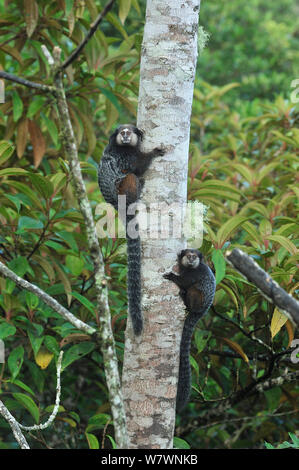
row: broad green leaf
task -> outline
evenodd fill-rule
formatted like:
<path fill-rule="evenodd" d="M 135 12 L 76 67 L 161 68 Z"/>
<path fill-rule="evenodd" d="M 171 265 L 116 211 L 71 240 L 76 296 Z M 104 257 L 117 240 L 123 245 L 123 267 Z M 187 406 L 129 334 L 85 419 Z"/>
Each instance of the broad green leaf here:
<path fill-rule="evenodd" d="M 86 432 L 85 435 L 88 442 L 88 445 L 90 449 L 99 449 L 99 443 L 97 437 L 92 434 Z"/>
<path fill-rule="evenodd" d="M 37 95 L 35 96 L 34 96 L 29 105 L 27 113 L 27 117 L 30 119 L 32 119 L 40 110 L 42 108 L 45 106 L 45 99 L 43 96 Z"/>
<path fill-rule="evenodd" d="M 44 337 L 42 335 L 41 337 L 39 336 L 34 335 L 32 332 L 28 331 L 28 334 L 33 351 L 35 356 L 36 356 L 43 342 Z"/>
<path fill-rule="evenodd" d="M 16 274 L 21 277 L 24 277 L 25 273 L 29 271 L 30 269 L 30 267 L 27 258 L 26 258 L 23 256 L 17 256 L 19 257 L 15 258 L 8 263 L 8 267 Z"/>
<path fill-rule="evenodd" d="M 18 346 L 18 347 L 12 350 L 8 357 L 8 367 L 10 371 L 13 380 L 16 378 L 20 371 L 24 358 L 24 349 L 22 346 Z"/>
<path fill-rule="evenodd" d="M 241 217 L 243 216 L 236 215 L 230 219 L 225 223 L 222 226 L 219 230 L 217 234 L 217 246 L 221 248 L 235 230 L 242 224 L 248 220 L 246 217 Z"/>
<path fill-rule="evenodd" d="M 54 191 L 54 189 L 53 185 L 49 179 L 40 175 L 36 174 L 30 174 L 29 177 L 32 183 L 40 195 L 46 199 L 52 196 Z"/>
<path fill-rule="evenodd" d="M 93 431 L 97 429 L 101 429 L 111 420 L 111 416 L 107 414 L 100 413 L 93 416 L 88 420 L 88 424 L 86 428 L 87 433 L 88 432 Z"/>
<path fill-rule="evenodd" d="M 272 235 L 267 237 L 270 240 L 280 244 L 282 246 L 293 255 L 295 255 L 298 253 L 298 249 L 297 248 L 293 243 L 292 241 L 285 237 L 278 235 Z"/>
<path fill-rule="evenodd" d="M 16 378 L 13 382 L 14 385 L 19 387 L 26 391 L 32 395 L 35 396 L 34 392 L 33 391 L 29 386 L 25 384 L 21 381 L 17 379 Z"/>
<path fill-rule="evenodd" d="M 118 14 L 119 14 L 120 21 L 124 24 L 130 10 L 131 6 L 131 0 L 119 0 L 119 10 Z"/>
<path fill-rule="evenodd" d="M 118 100 L 113 92 L 106 88 L 100 87 L 99 86 L 99 91 L 108 98 L 108 99 L 115 107 L 120 114 L 122 110 Z"/>
<path fill-rule="evenodd" d="M 14 335 L 16 331 L 16 327 L 4 321 L 0 323 L 0 339 L 2 340 L 9 336 Z"/>
<path fill-rule="evenodd" d="M 22 115 L 23 111 L 23 103 L 20 97 L 16 91 L 14 91 L 12 95 L 13 109 L 13 116 L 14 122 L 17 122 Z"/>
<path fill-rule="evenodd" d="M 173 440 L 174 448 L 179 449 L 190 449 L 190 445 L 184 440 L 180 438 L 176 437 L 175 436 Z"/>
<path fill-rule="evenodd" d="M 194 337 L 197 350 L 198 353 L 202 352 L 206 346 L 207 342 L 208 342 L 211 336 L 211 332 L 205 331 L 207 330 L 196 329 Z"/>
<path fill-rule="evenodd" d="M 80 294 L 74 291 L 72 291 L 72 296 L 74 297 L 83 305 L 94 315 L 95 313 L 95 307 L 87 298 Z"/>
<path fill-rule="evenodd" d="M 274 411 L 278 408 L 282 392 L 281 391 L 280 387 L 274 387 L 269 390 L 264 391 L 264 395 L 265 395 L 269 411 Z"/>
<path fill-rule="evenodd" d="M 39 298 L 34 294 L 32 292 L 26 291 L 25 293 L 25 297 L 26 303 L 27 305 L 30 310 L 35 310 L 38 306 L 39 302 Z"/>
<path fill-rule="evenodd" d="M 78 256 L 71 255 L 67 255 L 66 258 L 66 265 L 72 274 L 77 277 L 81 274 L 83 269 L 84 269 L 85 263 L 83 259 L 82 259 Z"/>
<path fill-rule="evenodd" d="M 0 170 L 0 177 L 3 176 L 10 176 L 25 175 L 29 172 L 21 168 L 5 168 L 7 169 Z"/>
<path fill-rule="evenodd" d="M 13 153 L 14 151 L 14 146 L 9 143 L 9 142 L 3 140 L 1 141 L 0 142 L 0 166 L 8 160 Z"/>
<path fill-rule="evenodd" d="M 53 337 L 49 335 L 46 335 L 44 338 L 44 344 L 49 351 L 54 354 L 54 353 L 58 354 L 59 352 L 59 346 L 57 340 Z"/>
<path fill-rule="evenodd" d="M 75 361 L 90 353 L 94 348 L 94 344 L 90 342 L 83 342 L 69 348 L 65 353 L 63 358 L 62 365 L 62 370 L 63 370 Z"/>
<path fill-rule="evenodd" d="M 22 393 L 13 393 L 13 397 L 27 409 L 34 419 L 36 424 L 40 423 L 39 422 L 39 409 L 31 397 Z"/>
<path fill-rule="evenodd" d="M 219 284 L 225 276 L 226 268 L 226 262 L 223 253 L 220 249 L 217 249 L 213 251 L 212 256 L 212 260 L 215 268 L 216 274 L 215 279 L 216 277 L 216 284 Z"/>
<path fill-rule="evenodd" d="M 58 146 L 59 139 L 58 138 L 58 131 L 56 126 L 55 123 L 44 114 L 42 114 L 42 119 L 45 123 L 47 129 L 50 135 L 55 146 Z"/>
<path fill-rule="evenodd" d="M 23 216 L 19 218 L 18 227 L 18 231 L 22 231 L 30 229 L 41 229 L 43 228 L 43 224 L 42 221 L 25 216 Z"/>

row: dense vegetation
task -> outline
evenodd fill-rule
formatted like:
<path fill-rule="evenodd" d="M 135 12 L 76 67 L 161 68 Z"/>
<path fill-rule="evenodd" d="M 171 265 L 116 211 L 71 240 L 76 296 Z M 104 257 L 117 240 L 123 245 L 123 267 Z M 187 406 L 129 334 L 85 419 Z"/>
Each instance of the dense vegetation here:
<path fill-rule="evenodd" d="M 224 263 L 224 252 L 229 247 L 242 247 L 289 292 L 295 295 L 298 290 L 298 149 L 299 145 L 298 106 L 289 101 L 290 81 L 298 76 L 298 36 L 295 1 L 283 0 L 279 3 L 256 0 L 245 5 L 240 0 L 235 2 L 202 2 L 201 22 L 212 35 L 208 47 L 200 57 L 195 90 L 191 134 L 189 182 L 189 199 L 199 199 L 209 207 L 203 251 L 210 263 L 214 263 L 218 282 L 214 308 L 197 327 L 192 350 L 193 391 L 190 403 L 177 419 L 176 446 L 199 448 L 260 448 L 267 441 L 275 445 L 289 439 L 289 431 L 295 443 L 297 387 L 295 380 L 279 380 L 285 373 L 292 374 L 297 366 L 290 361 L 290 345 L 295 333 L 292 324 L 261 296 L 257 289 Z M 94 279 L 81 216 L 75 201 L 68 166 L 62 151 L 57 111 L 47 96 L 11 82 L 5 82 L 5 102 L 0 109 L 0 260 L 21 276 L 38 285 L 65 305 L 77 316 L 95 326 L 99 323 L 98 312 L 94 311 Z M 31 294 L 16 287 L 14 283 L 0 277 L 0 338 L 4 340 L 7 362 L 0 365 L 0 398 L 19 421 L 28 425 L 45 420 L 54 404 L 56 381 L 55 359 L 62 345 L 65 351 L 61 408 L 53 428 L 27 436 L 32 447 L 78 448 L 102 446 L 111 447 L 113 440 L 102 359 L 95 345 Z M 67 72 L 67 95 L 90 200 L 94 211 L 101 198 L 96 181 L 96 168 L 111 129 L 116 122 L 135 119 L 138 94 L 138 70 L 145 2 L 119 2 L 83 53 Z M 3 70 L 39 83 L 50 83 L 49 69 L 41 48 L 44 43 L 50 51 L 58 44 L 66 57 L 82 39 L 104 2 L 89 0 L 86 4 L 70 1 L 23 1 L 14 0 L 0 7 L 0 63 Z M 102 239 L 101 244 L 107 273 L 111 277 L 109 294 L 118 356 L 121 365 L 126 317 L 126 262 L 122 240 Z M 0 448 L 17 448 L 7 423 L 0 417 Z"/>

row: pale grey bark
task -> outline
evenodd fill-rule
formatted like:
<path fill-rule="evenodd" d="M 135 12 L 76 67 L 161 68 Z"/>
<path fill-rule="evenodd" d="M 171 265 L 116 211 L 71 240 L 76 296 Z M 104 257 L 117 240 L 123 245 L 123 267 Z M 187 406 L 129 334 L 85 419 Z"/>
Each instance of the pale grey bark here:
<path fill-rule="evenodd" d="M 152 203 L 185 203 L 187 196 L 187 179 L 190 121 L 197 56 L 197 37 L 200 0 L 148 0 L 142 52 L 138 116 L 137 126 L 145 131 L 145 149 L 151 149 L 162 144 L 168 149 L 165 156 L 155 159 L 145 176 L 146 182 L 141 201 L 148 206 Z M 175 422 L 175 404 L 178 368 L 178 355 L 184 316 L 184 308 L 177 295 L 178 291 L 177 287 L 162 277 L 163 273 L 169 270 L 175 262 L 177 254 L 185 245 L 184 238 L 149 239 L 142 233 L 142 272 L 144 331 L 140 338 L 134 338 L 130 324 L 127 329 L 123 373 L 123 391 L 125 399 L 129 440 L 129 448 L 172 448 Z"/>

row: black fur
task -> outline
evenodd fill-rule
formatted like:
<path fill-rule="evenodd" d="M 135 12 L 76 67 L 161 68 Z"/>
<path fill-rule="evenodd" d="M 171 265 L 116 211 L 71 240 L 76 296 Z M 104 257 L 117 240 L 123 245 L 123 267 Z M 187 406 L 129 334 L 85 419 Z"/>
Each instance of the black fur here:
<path fill-rule="evenodd" d="M 139 199 L 142 190 L 143 184 L 142 176 L 148 168 L 153 158 L 165 154 L 164 149 L 157 148 L 150 152 L 146 153 L 140 149 L 140 144 L 143 138 L 143 132 L 133 125 L 122 125 L 117 128 L 110 137 L 108 145 L 105 149 L 99 165 L 98 174 L 98 180 L 99 186 L 105 200 L 118 210 L 118 197 L 121 185 L 129 175 L 133 176 L 135 184 L 133 192 L 126 190 L 126 208 Z M 128 298 L 129 310 L 133 328 L 135 334 L 140 335 L 143 328 L 143 320 L 141 310 L 141 256 L 140 239 L 139 234 L 136 239 L 129 236 L 128 229 L 128 224 L 135 216 L 127 216 L 125 222 L 126 228 L 128 263 Z M 117 135 L 126 128 L 138 137 L 137 145 L 133 146 L 129 144 L 118 145 L 116 141 Z M 138 225 L 136 229 L 138 233 Z"/>
<path fill-rule="evenodd" d="M 178 257 L 179 275 L 172 273 L 166 273 L 163 277 L 175 283 L 180 289 L 179 293 L 186 307 L 188 314 L 185 320 L 182 335 L 180 347 L 180 358 L 178 384 L 176 403 L 177 411 L 180 411 L 187 403 L 189 399 L 191 382 L 190 354 L 191 340 L 194 328 L 196 324 L 208 311 L 213 301 L 216 285 L 214 274 L 208 266 L 204 263 L 203 256 L 198 250 L 190 249 L 180 251 Z M 184 266 L 182 262 L 183 257 L 189 254 L 195 256 L 199 259 L 199 263 L 198 267 Z"/>

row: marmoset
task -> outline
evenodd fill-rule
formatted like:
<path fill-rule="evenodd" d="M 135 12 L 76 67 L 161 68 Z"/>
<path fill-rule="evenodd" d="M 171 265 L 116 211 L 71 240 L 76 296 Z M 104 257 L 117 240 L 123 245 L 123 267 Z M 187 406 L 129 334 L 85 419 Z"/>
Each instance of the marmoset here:
<path fill-rule="evenodd" d="M 143 136 L 143 132 L 132 124 L 126 124 L 118 127 L 111 136 L 108 144 L 104 151 L 98 170 L 98 183 L 103 196 L 106 201 L 118 209 L 118 196 L 126 196 L 126 209 L 138 200 L 140 196 L 144 182 L 142 176 L 148 168 L 153 158 L 164 155 L 165 151 L 164 148 L 156 148 L 150 152 L 144 152 L 140 149 Z M 138 236 L 134 238 L 130 236 L 128 227 L 130 221 L 135 217 L 131 215 L 127 215 L 126 220 L 124 221 L 126 229 L 128 264 L 128 297 L 129 311 L 134 332 L 137 335 L 141 334 L 143 327 L 143 319 L 141 311 L 141 252 L 140 239 L 138 231 L 138 224 L 134 225 Z"/>
<path fill-rule="evenodd" d="M 180 356 L 178 385 L 176 401 L 176 408 L 178 412 L 186 405 L 189 399 L 191 383 L 190 352 L 192 334 L 196 324 L 208 311 L 213 301 L 215 293 L 216 283 L 214 275 L 212 271 L 204 261 L 202 253 L 195 249 L 185 249 L 180 252 L 177 259 L 179 270 L 179 274 L 177 275 L 171 272 L 164 274 L 163 277 L 175 283 L 180 289 L 179 293 L 186 307 L 187 315 L 184 324 L 180 346 Z"/>

